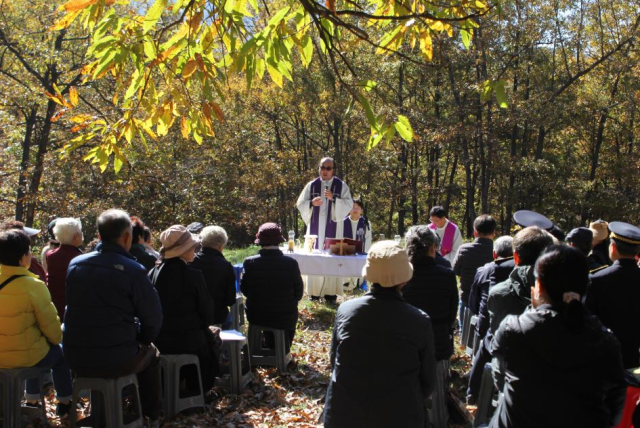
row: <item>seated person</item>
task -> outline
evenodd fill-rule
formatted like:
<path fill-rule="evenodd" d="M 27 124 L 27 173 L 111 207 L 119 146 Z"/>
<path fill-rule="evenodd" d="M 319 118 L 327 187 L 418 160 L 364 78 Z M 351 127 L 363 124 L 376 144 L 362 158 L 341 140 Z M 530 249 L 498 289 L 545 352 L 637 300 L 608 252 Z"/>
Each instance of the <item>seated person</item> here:
<path fill-rule="evenodd" d="M 260 226 L 255 242 L 262 247 L 258 255 L 247 258 L 244 262 L 244 273 L 241 283 L 241 290 L 246 298 L 246 310 L 249 323 L 272 328 L 285 330 L 285 351 L 289 352 L 295 333 L 298 317 L 298 302 L 303 296 L 303 283 L 298 264 L 296 260 L 283 254 L 278 246 L 285 241 L 279 225 L 272 223 L 266 223 Z M 264 334 L 267 347 L 273 347 L 273 335 Z"/>
<path fill-rule="evenodd" d="M 434 335 L 435 351 L 436 360 L 445 360 L 450 358 L 453 353 L 453 324 L 457 316 L 459 298 L 455 274 L 452 270 L 437 264 L 435 258 L 438 239 L 436 232 L 426 226 L 412 226 L 406 236 L 406 248 L 414 270 L 413 276 L 407 283 L 403 289 L 402 295 L 406 302 L 424 311 L 430 317 Z"/>
<path fill-rule="evenodd" d="M 14 220 L 5 220 L 0 226 L 0 231 L 15 229 L 24 231 L 28 235 L 33 245 L 33 240 L 40 232 L 40 230 L 32 228 L 26 227 L 22 222 Z M 40 280 L 46 283 L 46 272 L 41 264 L 36 257 L 32 255 L 31 262 L 30 266 L 28 270 L 33 273 L 37 275 Z"/>
<path fill-rule="evenodd" d="M 162 324 L 162 309 L 156 292 L 149 280 L 145 270 L 128 251 L 132 243 L 132 227 L 129 214 L 120 210 L 111 209 L 100 214 L 97 220 L 97 226 L 100 242 L 94 251 L 71 260 L 67 280 L 67 309 L 64 334 L 64 348 L 65 358 L 76 374 L 83 377 L 101 377 L 110 378 L 136 374 L 138 381 L 142 413 L 151 420 L 151 428 L 159 427 L 159 418 L 162 388 L 160 381 L 159 352 L 151 342 L 156 338 Z"/>
<path fill-rule="evenodd" d="M 50 250 L 46 253 L 47 274 L 47 284 L 53 300 L 61 320 L 64 322 L 65 308 L 66 304 L 65 291 L 65 286 L 68 268 L 71 261 L 82 254 L 78 247 L 82 245 L 84 237 L 82 231 L 82 226 L 79 219 L 69 218 L 58 218 L 52 230 L 56 239 L 60 244 L 58 247 Z"/>
<path fill-rule="evenodd" d="M 201 271 L 187 265 L 194 260 L 199 243 L 184 226 L 174 225 L 160 234 L 161 245 L 161 264 L 149 271 L 149 276 L 159 295 L 164 316 L 162 327 L 155 343 L 162 354 L 193 354 L 199 357 L 202 383 L 205 395 L 213 386 L 215 378 L 219 371 L 218 360 L 208 340 L 209 328 L 214 322 L 214 307 Z M 186 376 L 187 380 L 185 387 L 192 391 L 198 391 L 197 378 L 193 373 Z"/>
<path fill-rule="evenodd" d="M 157 258 L 149 253 L 146 248 L 144 238 L 145 226 L 141 219 L 132 215 L 131 220 L 133 227 L 133 243 L 129 252 L 135 257 L 138 262 L 144 266 L 147 271 L 151 270 L 156 265 Z"/>
<path fill-rule="evenodd" d="M 61 346 L 62 332 L 60 320 L 45 283 L 28 270 L 32 259 L 29 237 L 21 230 L 0 231 L 0 337 L 0 368 L 40 367 L 52 370 L 52 377 L 58 400 L 56 411 L 59 417 L 69 414 L 72 392 L 71 373 L 64 359 Z M 26 390 L 26 398 L 31 404 L 40 398 L 39 384 L 37 380 L 28 380 Z"/>
<path fill-rule="evenodd" d="M 433 334 L 429 315 L 402 300 L 401 290 L 413 273 L 406 251 L 393 241 L 380 241 L 372 245 L 362 274 L 371 285 L 371 291 L 363 297 L 349 300 L 340 306 L 336 315 L 330 354 L 332 371 L 325 402 L 324 423 L 325 428 L 346 427 L 428 427 L 428 419 L 425 402 L 434 390 L 436 362 L 434 354 Z"/>
<path fill-rule="evenodd" d="M 532 307 L 520 315 L 509 315 L 503 320 L 493 339 L 494 374 L 498 388 L 504 393 L 490 424 L 490 428 L 511 427 L 525 428 L 532 427 L 610 427 L 616 425 L 625 402 L 625 384 L 620 345 L 611 332 L 607 331 L 596 317 L 589 314 L 581 302 L 589 283 L 587 260 L 578 250 L 565 246 L 552 246 L 543 253 L 535 264 L 535 286 L 532 290 Z"/>
<path fill-rule="evenodd" d="M 194 260 L 190 266 L 203 272 L 208 291 L 213 301 L 214 307 L 214 324 L 222 324 L 224 329 L 229 329 L 231 325 L 231 320 L 229 316 L 229 307 L 236 303 L 236 282 L 235 275 L 232 264 L 226 260 L 222 252 L 227 242 L 227 236 L 226 232 L 222 227 L 216 226 L 207 226 L 200 233 L 202 248 L 196 255 Z"/>

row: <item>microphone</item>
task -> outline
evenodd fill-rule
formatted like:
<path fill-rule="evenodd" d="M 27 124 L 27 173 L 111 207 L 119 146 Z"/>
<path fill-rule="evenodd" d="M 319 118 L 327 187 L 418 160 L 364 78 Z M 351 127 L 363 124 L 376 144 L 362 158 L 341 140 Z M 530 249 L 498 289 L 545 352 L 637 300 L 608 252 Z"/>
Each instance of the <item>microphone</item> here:
<path fill-rule="evenodd" d="M 329 190 L 329 188 L 328 181 L 324 181 L 325 192 Z"/>

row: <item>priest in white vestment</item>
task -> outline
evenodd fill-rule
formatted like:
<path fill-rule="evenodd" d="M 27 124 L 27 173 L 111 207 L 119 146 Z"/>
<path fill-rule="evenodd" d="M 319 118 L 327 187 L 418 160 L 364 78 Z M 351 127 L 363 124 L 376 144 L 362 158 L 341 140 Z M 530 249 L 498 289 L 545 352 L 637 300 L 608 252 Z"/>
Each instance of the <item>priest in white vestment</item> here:
<path fill-rule="evenodd" d="M 320 160 L 319 177 L 308 183 L 303 190 L 298 199 L 297 206 L 302 218 L 307 226 L 306 235 L 317 235 L 316 249 L 322 250 L 325 238 L 343 238 L 344 225 L 343 220 L 349 213 L 354 205 L 348 185 L 334 175 L 335 169 L 335 160 L 327 157 Z M 335 277 L 329 277 L 309 276 L 307 280 L 307 294 L 315 301 L 324 295 L 326 302 L 335 303 L 338 295 L 343 295 L 341 278 Z"/>

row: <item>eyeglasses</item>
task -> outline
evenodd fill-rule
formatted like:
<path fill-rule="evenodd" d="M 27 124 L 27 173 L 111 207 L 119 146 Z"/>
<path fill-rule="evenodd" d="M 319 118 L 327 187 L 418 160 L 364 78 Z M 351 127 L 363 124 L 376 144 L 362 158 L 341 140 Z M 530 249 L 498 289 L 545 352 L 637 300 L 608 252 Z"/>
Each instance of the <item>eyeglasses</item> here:
<path fill-rule="evenodd" d="M 320 169 L 322 170 L 331 171 L 333 170 L 333 166 L 321 166 Z"/>

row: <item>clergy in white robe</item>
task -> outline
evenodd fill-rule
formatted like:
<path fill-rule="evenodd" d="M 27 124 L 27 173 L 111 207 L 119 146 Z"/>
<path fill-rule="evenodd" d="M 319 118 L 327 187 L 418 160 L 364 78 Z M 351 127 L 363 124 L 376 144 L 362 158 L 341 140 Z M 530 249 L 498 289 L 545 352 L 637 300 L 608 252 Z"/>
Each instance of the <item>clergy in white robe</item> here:
<path fill-rule="evenodd" d="M 323 158 L 320 163 L 319 172 L 319 177 L 307 184 L 298 198 L 297 206 L 303 220 L 307 226 L 306 235 L 317 235 L 316 248 L 322 250 L 325 238 L 342 238 L 344 229 L 343 219 L 348 215 L 354 205 L 348 185 L 334 175 L 335 163 L 332 158 Z M 312 276 L 307 279 L 307 293 L 311 296 L 317 298 L 323 296 L 328 300 L 335 300 L 337 295 L 343 295 L 341 278 L 335 277 L 322 277 Z"/>
<path fill-rule="evenodd" d="M 372 229 L 371 224 L 363 214 L 364 210 L 364 205 L 360 199 L 354 198 L 354 204 L 349 216 L 345 217 L 344 222 L 344 237 L 363 242 L 363 252 L 367 253 L 372 243 Z M 343 279 L 344 284 L 350 284 L 346 287 L 350 290 L 361 286 L 364 280 L 360 277 L 347 277 Z"/>
<path fill-rule="evenodd" d="M 446 210 L 440 206 L 435 206 L 430 211 L 430 217 L 431 223 L 429 227 L 436 232 L 440 239 L 440 254 L 453 265 L 455 259 L 459 248 L 462 245 L 463 241 L 460 231 L 456 224 L 448 220 Z"/>

